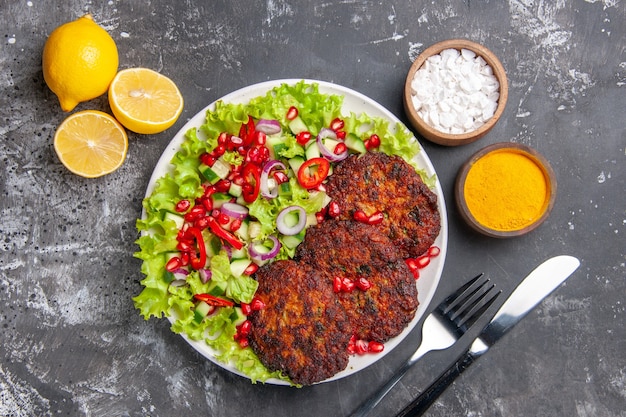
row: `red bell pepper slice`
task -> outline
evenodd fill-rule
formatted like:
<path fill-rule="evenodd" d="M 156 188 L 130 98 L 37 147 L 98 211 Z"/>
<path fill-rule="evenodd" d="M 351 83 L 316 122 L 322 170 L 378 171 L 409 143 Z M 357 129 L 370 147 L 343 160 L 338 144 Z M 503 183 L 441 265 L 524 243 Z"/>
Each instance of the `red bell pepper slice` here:
<path fill-rule="evenodd" d="M 244 167 L 242 171 L 242 176 L 244 180 L 244 186 L 242 186 L 242 195 L 245 202 L 250 203 L 254 202 L 258 196 L 260 191 L 260 184 L 261 186 L 260 177 L 261 171 L 259 167 L 252 163 L 247 163 Z"/>
<path fill-rule="evenodd" d="M 190 262 L 192 267 L 197 270 L 204 268 L 207 259 L 206 252 L 206 248 L 203 237 L 201 232 L 199 228 L 193 227 L 189 227 L 186 232 L 194 238 L 196 242 L 197 251 L 192 249 L 190 252 Z"/>
<path fill-rule="evenodd" d="M 250 146 L 253 142 L 255 138 L 255 126 L 253 118 L 249 116 L 248 119 L 248 123 L 242 124 L 239 133 L 239 138 L 243 141 L 242 146 Z"/>
<path fill-rule="evenodd" d="M 193 298 L 199 301 L 203 301 L 210 305 L 221 307 L 233 307 L 235 303 L 229 300 L 206 293 L 200 294 L 195 294 Z"/>
<path fill-rule="evenodd" d="M 330 165 L 329 161 L 320 157 L 312 158 L 304 162 L 299 169 L 297 175 L 298 181 L 304 188 L 309 189 L 317 187 L 325 180 L 329 173 L 330 169 Z"/>
<path fill-rule="evenodd" d="M 216 236 L 225 241 L 238 250 L 242 248 L 243 244 L 237 237 L 228 231 L 222 228 L 215 218 L 211 216 L 207 216 L 208 224 L 210 229 Z"/>

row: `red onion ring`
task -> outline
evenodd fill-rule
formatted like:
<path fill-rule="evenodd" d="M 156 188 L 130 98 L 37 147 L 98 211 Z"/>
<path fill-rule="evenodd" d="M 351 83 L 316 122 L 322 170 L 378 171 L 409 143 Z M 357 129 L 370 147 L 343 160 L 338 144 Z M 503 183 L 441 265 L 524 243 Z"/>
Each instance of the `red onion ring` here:
<path fill-rule="evenodd" d="M 256 248 L 256 245 L 264 245 L 265 241 L 261 241 L 251 242 L 248 248 L 248 252 L 251 258 L 256 261 L 265 261 L 274 258 L 280 252 L 281 244 L 275 236 L 271 235 L 265 239 L 271 241 L 273 245 L 271 249 L 267 253 L 263 252 L 259 252 Z"/>
<path fill-rule="evenodd" d="M 302 231 L 306 225 L 307 217 L 305 209 L 300 206 L 294 205 L 281 210 L 276 219 L 276 226 L 278 231 L 282 234 L 288 236 L 295 235 Z M 295 210 L 298 214 L 298 223 L 292 226 L 287 225 L 285 221 L 287 216 L 294 212 Z"/>
<path fill-rule="evenodd" d="M 232 218 L 243 220 L 247 216 L 249 211 L 247 207 L 236 203 L 226 202 L 221 207 L 221 212 Z"/>
<path fill-rule="evenodd" d="M 281 132 L 282 130 L 280 123 L 276 120 L 260 119 L 257 123 L 255 127 L 256 130 L 264 133 L 267 135 L 271 135 L 276 134 Z"/>
<path fill-rule="evenodd" d="M 333 150 L 330 149 L 325 146 L 323 140 L 326 139 L 337 140 L 337 136 L 336 132 L 331 129 L 326 128 L 322 128 L 317 136 L 316 141 L 322 156 L 331 162 L 338 162 L 343 160 L 347 158 L 348 154 L 348 150 L 347 149 L 343 152 L 339 154 L 335 154 Z"/>
<path fill-rule="evenodd" d="M 211 279 L 212 275 L 212 271 L 209 269 L 199 269 L 198 272 L 200 278 L 203 283 L 206 283 Z"/>
<path fill-rule="evenodd" d="M 266 198 L 273 198 L 277 197 L 278 193 L 278 187 L 269 188 L 269 176 L 271 171 L 277 168 L 284 170 L 287 168 L 281 161 L 275 160 L 270 160 L 265 164 L 261 173 L 260 182 L 260 191 L 262 196 Z"/>

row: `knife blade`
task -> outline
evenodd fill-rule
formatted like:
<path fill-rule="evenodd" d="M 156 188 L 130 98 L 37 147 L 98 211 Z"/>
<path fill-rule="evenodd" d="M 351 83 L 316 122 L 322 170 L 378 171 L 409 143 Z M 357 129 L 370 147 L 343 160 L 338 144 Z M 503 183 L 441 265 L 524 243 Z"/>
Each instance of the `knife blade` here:
<path fill-rule="evenodd" d="M 414 417 L 421 416 L 455 379 L 480 357 L 546 297 L 550 294 L 576 270 L 581 263 L 577 258 L 566 255 L 561 255 L 546 260 L 536 268 L 520 283 L 503 304 L 491 320 L 474 340 L 467 351 L 459 356 L 455 362 L 436 379 L 434 383 L 401 411 L 396 417 Z"/>

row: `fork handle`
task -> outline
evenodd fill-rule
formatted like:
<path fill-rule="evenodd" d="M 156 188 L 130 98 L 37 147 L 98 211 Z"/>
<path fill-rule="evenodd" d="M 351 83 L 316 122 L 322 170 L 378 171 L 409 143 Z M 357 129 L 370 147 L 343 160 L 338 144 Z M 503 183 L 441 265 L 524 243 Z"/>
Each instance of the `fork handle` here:
<path fill-rule="evenodd" d="M 423 392 L 400 412 L 396 417 L 418 417 L 422 415 L 458 376 L 468 368 L 477 358 L 477 357 L 468 351 L 463 354 L 446 370 Z"/>

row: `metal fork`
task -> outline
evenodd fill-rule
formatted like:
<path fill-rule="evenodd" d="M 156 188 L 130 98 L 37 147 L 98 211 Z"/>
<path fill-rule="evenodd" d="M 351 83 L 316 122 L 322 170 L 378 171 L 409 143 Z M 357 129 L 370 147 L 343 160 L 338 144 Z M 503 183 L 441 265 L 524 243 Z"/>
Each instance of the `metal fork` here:
<path fill-rule="evenodd" d="M 445 349 L 451 346 L 466 333 L 471 326 L 476 322 L 495 300 L 501 291 L 494 291 L 495 284 L 489 285 L 489 279 L 480 280 L 484 274 L 479 274 L 441 302 L 428 316 L 423 323 L 422 332 L 422 341 L 419 347 L 413 354 L 394 374 L 382 387 L 369 398 L 353 413 L 351 417 L 364 417 L 372 411 L 405 374 L 411 366 L 415 364 L 419 359 L 429 351 Z"/>

